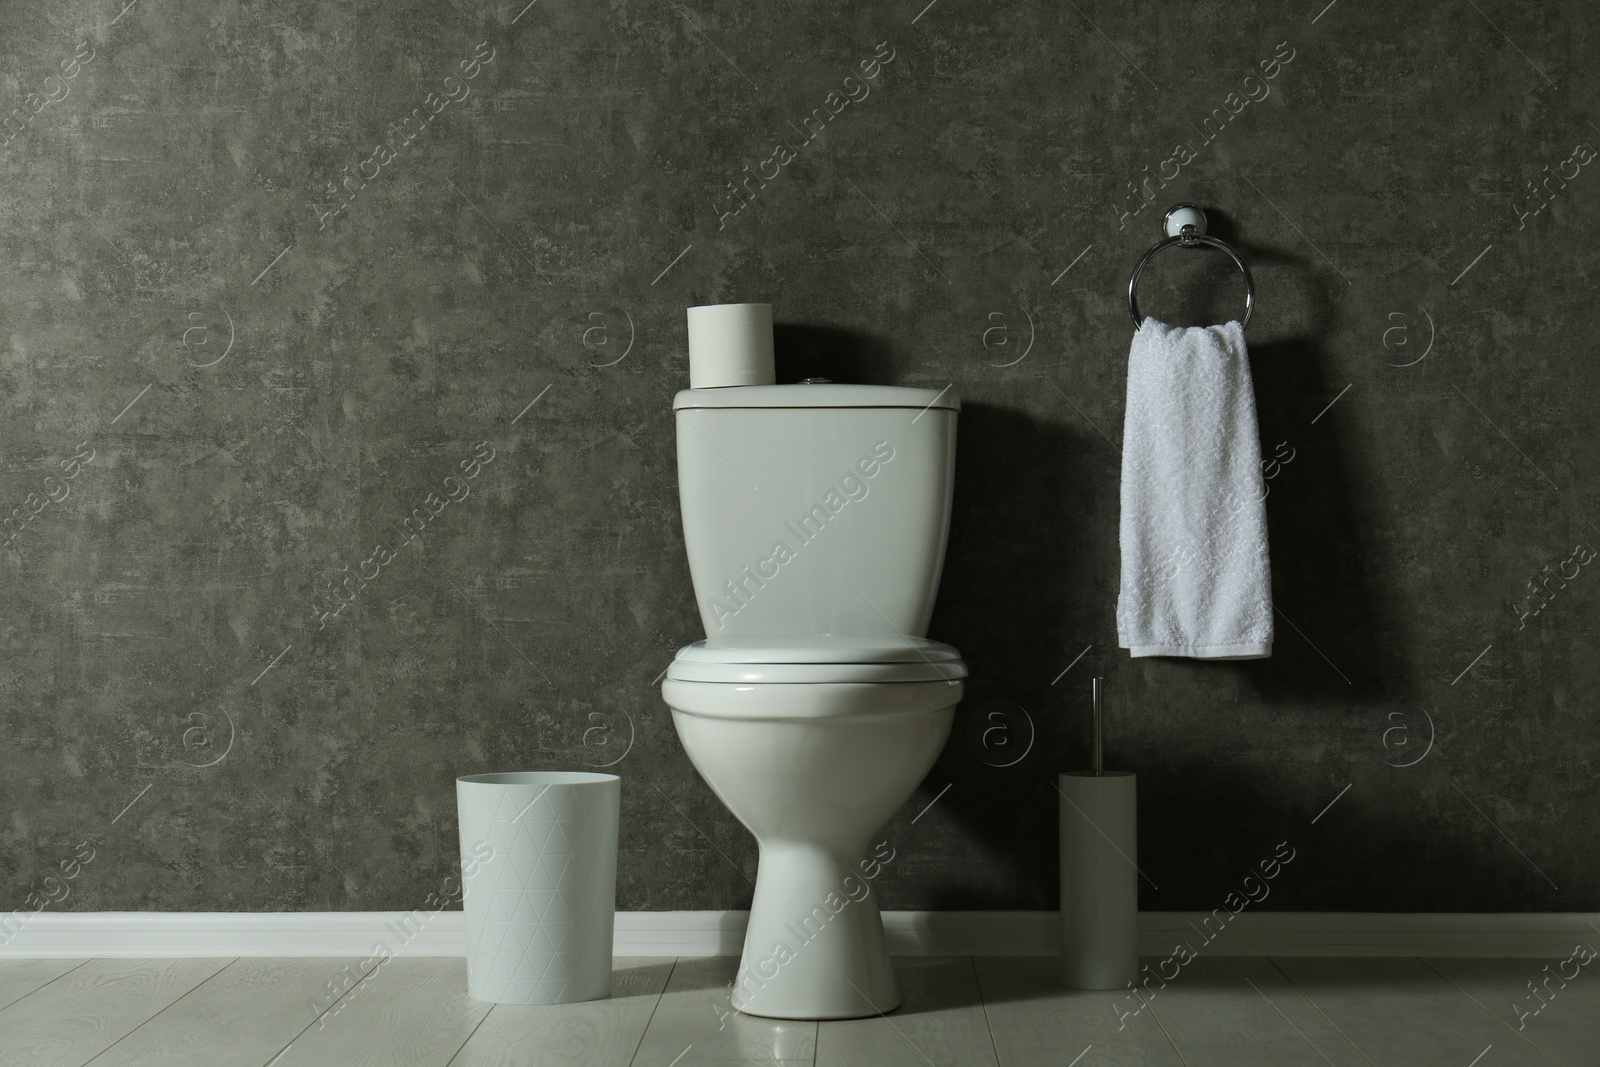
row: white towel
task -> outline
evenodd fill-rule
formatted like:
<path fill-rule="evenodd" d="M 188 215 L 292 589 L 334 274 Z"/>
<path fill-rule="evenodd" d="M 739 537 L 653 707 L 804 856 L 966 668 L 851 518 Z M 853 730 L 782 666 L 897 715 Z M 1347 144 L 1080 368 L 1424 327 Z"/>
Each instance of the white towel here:
<path fill-rule="evenodd" d="M 1136 332 L 1130 350 L 1121 483 L 1121 580 L 1117 611 L 1119 642 L 1133 656 L 1176 656 L 1212 659 L 1252 659 L 1269 657 L 1274 633 L 1260 441 L 1252 383 L 1242 326 L 1237 321 L 1210 327 L 1172 327 L 1147 316 Z"/>

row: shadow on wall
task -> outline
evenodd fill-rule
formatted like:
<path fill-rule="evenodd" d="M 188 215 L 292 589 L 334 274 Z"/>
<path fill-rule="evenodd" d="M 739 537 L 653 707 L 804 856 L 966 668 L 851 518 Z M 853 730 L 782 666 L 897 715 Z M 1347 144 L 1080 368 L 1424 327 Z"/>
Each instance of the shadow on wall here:
<path fill-rule="evenodd" d="M 1253 710 L 1263 736 L 1275 735 L 1274 704 L 1325 705 L 1341 713 L 1334 730 L 1350 722 L 1352 706 L 1373 708 L 1372 721 L 1382 722 L 1385 709 L 1414 702 L 1414 685 L 1383 585 L 1369 568 L 1370 546 L 1378 522 L 1353 478 L 1354 454 L 1335 400 L 1347 382 L 1330 377 L 1323 340 L 1332 328 L 1338 278 L 1318 277 L 1312 262 L 1226 237 L 1249 263 L 1285 268 L 1274 272 L 1257 270 L 1257 297 L 1263 299 L 1261 276 L 1300 288 L 1295 295 L 1265 293 L 1272 306 L 1310 308 L 1309 320 L 1277 339 L 1249 344 L 1264 460 L 1292 449 L 1294 458 L 1268 482 L 1267 512 L 1277 621 L 1273 656 L 1265 660 L 1207 664 L 1183 660 L 1154 661 L 1151 668 L 1169 674 L 1158 688 L 1211 687 L 1208 671 L 1232 673 L 1264 699 Z M 1141 884 L 1141 909 L 1164 910 L 1211 907 L 1237 886 L 1240 840 L 1275 841 L 1288 832 L 1313 855 L 1339 855 L 1339 867 L 1305 867 L 1260 910 L 1348 909 L 1350 899 L 1372 899 L 1372 911 L 1471 911 L 1479 888 L 1456 880 L 1395 882 L 1394 872 L 1421 865 L 1433 871 L 1474 870 L 1486 884 L 1498 879 L 1538 895 L 1548 888 L 1542 877 L 1510 856 L 1486 857 L 1471 809 L 1452 810 L 1452 833 L 1437 831 L 1444 812 L 1433 812 L 1434 831 L 1419 839 L 1413 819 L 1397 818 L 1354 825 L 1335 807 L 1318 826 L 1308 823 L 1339 792 L 1340 784 L 1283 780 L 1276 766 L 1254 770 L 1176 751 L 1151 751 L 1140 756 L 1140 847 L 1150 844 L 1154 879 L 1187 882 L 1183 900 Z M 1416 769 L 1360 766 L 1359 751 L 1346 751 L 1332 771 L 1372 785 L 1371 774 L 1438 775 L 1438 762 Z M 1363 848 L 1339 847 L 1333 837 L 1359 835 Z M 1373 733 L 1372 762 L 1381 765 L 1383 753 Z M 1454 795 L 1440 783 L 1433 795 Z"/>
<path fill-rule="evenodd" d="M 1208 213 L 1209 232 L 1228 242 L 1253 269 L 1257 308 L 1247 337 L 1264 461 L 1268 463 L 1267 510 L 1276 632 L 1273 655 L 1267 660 L 1203 664 L 1177 660 L 1165 661 L 1190 671 L 1220 671 L 1238 674 L 1264 699 L 1339 704 L 1374 698 L 1409 700 L 1409 679 L 1384 615 L 1380 584 L 1369 571 L 1366 543 L 1374 526 L 1352 479 L 1349 445 L 1341 436 L 1338 410 L 1323 411 L 1346 384 L 1329 378 L 1323 340 L 1334 326 L 1334 306 L 1329 294 L 1337 291 L 1343 279 L 1318 276 L 1313 261 L 1241 240 L 1225 216 Z M 1140 279 L 1140 312 L 1171 313 L 1174 323 L 1220 322 L 1243 315 L 1244 286 L 1238 271 L 1220 252 L 1170 253 L 1155 260 L 1146 277 L 1167 257 L 1166 274 Z M 1263 306 L 1279 309 L 1309 308 L 1308 320 L 1266 342 Z"/>
<path fill-rule="evenodd" d="M 1411 699 L 1409 678 L 1387 619 L 1380 584 L 1370 570 L 1368 545 L 1376 525 L 1352 477 L 1353 453 L 1337 407 L 1327 408 L 1346 384 L 1329 377 L 1323 341 L 1334 327 L 1334 308 L 1329 295 L 1339 281 L 1316 277 L 1307 259 L 1247 245 L 1239 250 L 1249 263 L 1285 265 L 1278 276 L 1292 279 L 1301 289 L 1299 303 L 1311 309 L 1313 318 L 1298 332 L 1249 347 L 1264 461 L 1281 454 L 1295 457 L 1268 482 L 1267 512 L 1273 574 L 1273 600 L 1278 613 L 1273 658 L 1248 664 L 1247 674 L 1262 697 L 1348 704 L 1352 701 Z"/>
<path fill-rule="evenodd" d="M 887 340 L 831 326 L 787 323 L 774 323 L 774 350 L 775 378 L 778 383 L 793 383 L 809 377 L 827 378 L 835 382 L 872 384 L 890 382 L 894 373 L 890 344 Z"/>
<path fill-rule="evenodd" d="M 1274 265 L 1270 280 L 1303 288 L 1297 300 L 1267 293 L 1273 305 L 1310 307 L 1312 320 L 1282 339 L 1250 345 L 1264 459 L 1294 453 L 1271 474 L 1267 507 L 1277 621 L 1273 657 L 1255 661 L 1130 660 L 1115 641 L 1115 607 L 1119 577 L 1120 461 L 1116 450 L 1069 415 L 1041 422 L 1022 412 L 978 403 L 963 404 L 958 452 L 956 498 L 943 583 L 930 635 L 957 646 L 973 671 L 948 746 L 891 830 L 902 827 L 951 782 L 944 815 L 965 824 L 967 840 L 983 842 L 990 863 L 981 878 L 937 888 L 916 906 L 944 909 L 1055 906 L 1055 773 L 1086 763 L 1086 677 L 1104 673 L 1112 694 L 1191 692 L 1199 706 L 1223 714 L 1245 687 L 1264 697 L 1255 712 L 1267 716 L 1276 702 L 1328 707 L 1346 721 L 1352 703 L 1391 706 L 1406 685 L 1406 671 L 1379 615 L 1381 600 L 1365 564 L 1370 523 L 1359 503 L 1337 417 L 1318 414 L 1343 385 L 1327 381 L 1322 340 L 1334 314 L 1327 286 L 1304 260 L 1227 238 L 1253 266 Z M 1198 908 L 1234 888 L 1240 840 L 1279 840 L 1285 815 L 1312 817 L 1323 802 L 1319 782 L 1284 783 L 1229 762 L 1221 737 L 1155 751 L 1107 753 L 1108 763 L 1141 771 L 1141 844 L 1187 886 L 1183 899 L 1163 899 L 1142 883 L 1143 907 L 1159 910 Z M 1027 708 L 1037 733 L 1028 762 L 1006 769 L 974 756 L 966 728 L 989 700 L 1010 700 Z M 1237 306 L 1242 299 L 1240 279 L 1195 258 L 1182 267 L 1209 275 L 1179 305 Z M 1059 689 L 1051 679 L 1090 641 L 1094 648 Z M 1361 874 L 1370 884 L 1384 883 L 1381 859 Z M 1120 447 L 1120 420 L 1102 427 Z M 1172 737 L 1147 720 L 1144 735 Z M 1072 501 L 1069 522 L 1061 522 L 1061 501 Z"/>
<path fill-rule="evenodd" d="M 980 876 L 964 875 L 958 887 L 938 888 L 919 906 L 952 910 L 997 907 L 1046 907 L 1055 893 L 1055 821 L 1029 816 L 1051 801 L 1035 785 L 1043 767 L 1054 768 L 1065 758 L 1056 710 L 1068 693 L 1050 684 L 1076 652 L 1062 653 L 1081 634 L 1095 635 L 1113 622 L 1116 574 L 1105 562 L 1115 558 L 1116 456 L 1094 430 L 1080 430 L 1063 419 L 1039 420 L 1020 410 L 964 401 L 958 438 L 956 492 L 943 579 L 929 635 L 957 646 L 972 672 L 945 751 L 892 829 L 900 828 L 950 781 L 955 785 L 938 803 L 966 827 L 965 840 L 980 843 L 988 859 Z M 1032 745 L 1024 761 L 1010 767 L 1003 748 L 975 748 L 969 725 L 974 716 L 1005 701 L 1026 709 L 1040 735 L 1022 737 L 1023 720 L 1004 721 L 1009 745 Z M 1061 501 L 1071 501 L 1073 521 L 1061 522 Z M 1079 665 L 1073 679 L 1085 678 L 1092 656 Z M 933 861 L 933 870 L 953 869 Z"/>

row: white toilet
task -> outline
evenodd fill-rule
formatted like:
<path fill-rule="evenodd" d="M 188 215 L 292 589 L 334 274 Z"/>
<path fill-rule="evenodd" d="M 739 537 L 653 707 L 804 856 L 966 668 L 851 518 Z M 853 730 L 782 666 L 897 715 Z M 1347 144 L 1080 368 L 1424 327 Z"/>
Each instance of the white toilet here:
<path fill-rule="evenodd" d="M 887 954 L 874 880 L 904 852 L 905 845 L 876 835 L 930 769 L 947 738 L 967 671 L 955 648 L 924 639 L 937 591 L 951 506 L 958 401 L 937 390 L 828 383 L 690 388 L 675 396 L 680 497 L 688 559 L 707 639 L 682 648 L 668 669 L 662 692 L 685 750 L 708 785 L 759 841 L 759 872 L 732 1006 L 746 1013 L 777 1018 L 826 1019 L 876 1015 L 899 1006 L 900 994 Z"/>

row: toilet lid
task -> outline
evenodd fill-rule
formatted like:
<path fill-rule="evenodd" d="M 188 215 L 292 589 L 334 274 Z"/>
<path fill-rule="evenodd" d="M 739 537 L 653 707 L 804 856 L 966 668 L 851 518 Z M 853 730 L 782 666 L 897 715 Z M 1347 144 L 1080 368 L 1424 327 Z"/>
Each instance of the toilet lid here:
<path fill-rule="evenodd" d="M 734 683 L 891 682 L 948 681 L 967 677 L 966 667 L 955 647 L 923 638 L 810 635 L 767 635 L 703 640 L 683 647 L 667 670 L 668 679 Z"/>

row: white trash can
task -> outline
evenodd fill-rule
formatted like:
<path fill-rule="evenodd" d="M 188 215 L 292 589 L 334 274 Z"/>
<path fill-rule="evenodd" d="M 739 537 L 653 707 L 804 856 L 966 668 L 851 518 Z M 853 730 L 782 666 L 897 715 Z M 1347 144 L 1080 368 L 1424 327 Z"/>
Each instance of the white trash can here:
<path fill-rule="evenodd" d="M 469 996 L 479 1001 L 513 1004 L 555 1004 L 606 998 L 611 988 L 620 778 L 600 773 L 526 771 L 459 776 L 457 788 Z"/>

